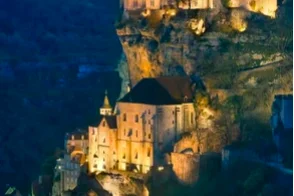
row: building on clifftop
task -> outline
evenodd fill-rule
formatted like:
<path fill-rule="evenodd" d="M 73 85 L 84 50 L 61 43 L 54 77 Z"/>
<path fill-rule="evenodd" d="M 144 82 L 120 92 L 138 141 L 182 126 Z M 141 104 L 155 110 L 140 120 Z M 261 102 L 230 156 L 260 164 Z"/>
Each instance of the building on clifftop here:
<path fill-rule="evenodd" d="M 172 151 L 173 145 L 184 131 L 191 129 L 195 126 L 195 118 L 193 102 L 192 82 L 189 77 L 161 77 L 157 78 L 149 78 L 143 79 L 122 98 L 117 102 L 116 109 L 116 113 L 112 115 L 104 116 L 98 126 L 89 126 L 89 156 L 88 156 L 90 172 L 103 171 L 108 171 L 113 169 L 134 171 L 141 173 L 147 173 L 152 166 L 157 166 L 165 164 L 163 155 L 165 152 Z"/>

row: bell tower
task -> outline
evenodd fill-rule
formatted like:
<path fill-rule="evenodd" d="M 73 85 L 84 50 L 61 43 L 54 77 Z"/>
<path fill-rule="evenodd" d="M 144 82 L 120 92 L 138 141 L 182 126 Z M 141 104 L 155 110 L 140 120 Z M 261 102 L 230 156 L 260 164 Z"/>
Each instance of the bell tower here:
<path fill-rule="evenodd" d="M 100 109 L 100 115 L 105 116 L 113 115 L 112 114 L 112 108 L 109 102 L 108 96 L 107 95 L 107 91 L 106 89 L 105 94 L 103 105 Z"/>

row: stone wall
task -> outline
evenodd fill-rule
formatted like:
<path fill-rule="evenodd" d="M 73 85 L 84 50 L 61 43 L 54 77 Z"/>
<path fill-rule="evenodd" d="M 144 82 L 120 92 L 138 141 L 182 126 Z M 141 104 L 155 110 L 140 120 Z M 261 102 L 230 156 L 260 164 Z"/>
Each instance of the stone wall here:
<path fill-rule="evenodd" d="M 176 153 L 171 153 L 171 162 L 173 166 L 173 170 L 179 182 L 186 185 L 192 185 L 198 180 L 199 176 L 199 171 L 200 159 L 199 155 L 195 155 Z"/>

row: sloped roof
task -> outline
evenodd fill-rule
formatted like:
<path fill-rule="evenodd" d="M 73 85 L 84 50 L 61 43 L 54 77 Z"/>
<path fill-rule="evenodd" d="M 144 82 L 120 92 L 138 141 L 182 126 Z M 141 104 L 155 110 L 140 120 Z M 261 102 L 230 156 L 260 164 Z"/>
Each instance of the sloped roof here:
<path fill-rule="evenodd" d="M 110 129 L 117 129 L 117 125 L 116 116 L 106 116 L 104 117 Z"/>
<path fill-rule="evenodd" d="M 84 136 L 84 140 L 87 140 L 88 138 L 88 132 L 87 132 L 83 130 L 77 130 L 77 131 L 69 133 L 66 134 L 66 138 L 69 139 L 71 139 L 72 136 L 74 136 L 74 139 L 77 140 L 82 140 L 82 136 Z"/>
<path fill-rule="evenodd" d="M 102 108 L 112 108 L 109 101 L 107 94 L 108 94 L 106 90 L 105 93 L 105 95 L 103 104 Z"/>
<path fill-rule="evenodd" d="M 192 83 L 189 77 L 169 76 L 170 77 L 147 78 L 143 79 L 128 93 L 121 99 L 118 101 L 121 102 L 140 103 L 156 105 L 162 105 L 179 104 L 185 102 L 192 102 L 193 98 Z M 186 96 L 186 101 L 185 99 Z"/>

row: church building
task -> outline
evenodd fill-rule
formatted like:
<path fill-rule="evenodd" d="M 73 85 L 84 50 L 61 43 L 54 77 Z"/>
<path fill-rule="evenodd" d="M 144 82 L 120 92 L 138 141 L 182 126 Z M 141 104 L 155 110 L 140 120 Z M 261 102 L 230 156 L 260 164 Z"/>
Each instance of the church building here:
<path fill-rule="evenodd" d="M 177 141 L 182 133 L 191 129 L 195 126 L 195 118 L 193 102 L 192 82 L 189 77 L 161 77 L 157 78 L 147 78 L 143 79 L 122 98 L 116 102 L 116 113 L 112 113 L 107 96 L 105 94 L 104 104 L 100 110 L 103 117 L 100 123 L 96 126 L 89 127 L 89 156 L 88 156 L 90 172 L 116 170 L 125 170 L 143 173 L 147 173 L 152 166 L 161 166 L 166 164 L 163 155 L 167 152 L 171 152 L 173 148 L 173 144 Z M 102 112 L 105 108 L 109 108 L 109 112 Z"/>

